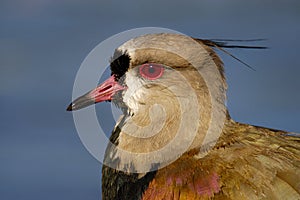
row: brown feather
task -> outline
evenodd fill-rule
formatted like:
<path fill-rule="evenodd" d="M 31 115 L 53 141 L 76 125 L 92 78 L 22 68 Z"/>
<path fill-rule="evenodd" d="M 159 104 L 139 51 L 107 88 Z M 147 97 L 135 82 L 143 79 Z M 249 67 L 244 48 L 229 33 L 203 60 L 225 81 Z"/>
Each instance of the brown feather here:
<path fill-rule="evenodd" d="M 197 151 L 191 151 L 185 154 L 179 159 L 170 165 L 158 171 L 155 177 L 151 182 L 142 199 L 150 199 L 153 195 L 158 199 L 176 199 L 169 194 L 175 195 L 177 199 L 278 199 L 300 199 L 300 138 L 286 136 L 286 132 L 277 131 L 275 132 L 269 129 L 242 124 L 228 120 L 222 136 L 214 149 L 203 158 L 197 159 Z M 293 151 L 288 150 L 293 148 Z"/>

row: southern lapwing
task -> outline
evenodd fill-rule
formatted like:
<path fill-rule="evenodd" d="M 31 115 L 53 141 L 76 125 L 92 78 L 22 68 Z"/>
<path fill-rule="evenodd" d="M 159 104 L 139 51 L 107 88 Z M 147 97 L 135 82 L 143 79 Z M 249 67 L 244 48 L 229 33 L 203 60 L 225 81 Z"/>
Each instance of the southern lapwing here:
<path fill-rule="evenodd" d="M 182 35 L 176 34 L 161 33 L 144 35 L 130 40 L 116 49 L 110 63 L 111 71 L 111 77 L 93 90 L 80 97 L 70 104 L 67 110 L 76 110 L 103 101 L 113 101 L 124 113 L 115 127 L 110 138 L 111 143 L 107 148 L 102 173 L 102 198 L 107 200 L 120 199 L 218 199 L 230 199 L 234 200 L 247 199 L 251 200 L 262 199 L 300 199 L 300 138 L 286 132 L 236 122 L 231 119 L 225 106 L 226 92 L 227 87 L 222 62 L 214 50 L 229 47 L 223 42 L 197 39 Z"/>

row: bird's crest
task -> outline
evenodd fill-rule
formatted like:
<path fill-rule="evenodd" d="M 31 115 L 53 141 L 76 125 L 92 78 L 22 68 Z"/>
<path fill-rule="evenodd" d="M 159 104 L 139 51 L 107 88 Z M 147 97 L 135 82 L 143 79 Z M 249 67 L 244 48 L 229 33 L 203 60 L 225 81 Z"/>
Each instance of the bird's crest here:
<path fill-rule="evenodd" d="M 226 48 L 230 48 L 249 49 L 265 49 L 269 48 L 264 46 L 248 45 L 241 45 L 229 44 L 229 42 L 254 42 L 263 41 L 267 39 L 253 39 L 243 40 L 225 39 L 204 39 L 192 38 L 195 40 L 199 42 L 201 42 L 208 46 L 216 48 L 219 50 L 220 50 L 231 57 L 244 65 L 254 71 L 256 71 L 253 67 L 245 62 L 226 50 L 224 49 Z"/>

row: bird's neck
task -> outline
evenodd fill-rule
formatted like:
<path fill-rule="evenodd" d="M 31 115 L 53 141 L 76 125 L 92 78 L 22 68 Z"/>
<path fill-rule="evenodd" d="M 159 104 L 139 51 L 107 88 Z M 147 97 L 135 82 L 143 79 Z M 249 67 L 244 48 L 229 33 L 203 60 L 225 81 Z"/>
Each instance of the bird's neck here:
<path fill-rule="evenodd" d="M 129 115 L 125 116 L 117 126 L 113 138 L 116 138 L 116 146 L 107 151 L 115 152 L 108 154 L 108 160 L 119 160 L 115 168 L 122 170 L 129 166 L 128 172 L 148 172 L 167 165 L 177 159 L 186 152 L 196 149 L 206 152 L 215 144 L 222 131 L 223 122 L 221 119 L 218 123 L 211 124 L 212 118 L 210 111 L 212 107 L 209 102 L 201 94 L 201 98 L 196 97 L 191 101 L 192 98 L 183 98 L 181 103 L 161 100 L 160 104 L 155 104 L 150 108 L 146 106 L 140 108 L 140 112 L 135 113 L 133 116 Z M 190 106 L 196 103 L 202 105 L 196 110 L 192 110 Z M 213 130 L 221 131 L 216 133 L 210 137 L 207 137 L 207 134 L 214 134 Z M 226 112 L 226 109 L 219 112 Z"/>

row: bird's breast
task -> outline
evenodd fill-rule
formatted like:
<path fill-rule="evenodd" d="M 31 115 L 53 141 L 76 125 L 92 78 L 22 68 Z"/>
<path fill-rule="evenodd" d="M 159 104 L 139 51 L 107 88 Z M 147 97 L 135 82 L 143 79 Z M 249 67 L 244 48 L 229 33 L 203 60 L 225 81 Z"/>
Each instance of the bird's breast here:
<path fill-rule="evenodd" d="M 194 157 L 196 155 L 196 151 L 190 151 L 189 153 L 185 154 L 179 159 L 170 165 L 162 169 L 158 170 L 155 176 L 145 191 L 142 197 L 143 200 L 158 199 L 208 199 L 212 197 L 216 194 L 220 192 L 221 188 L 220 179 L 216 169 L 208 163 L 203 163 Z"/>

